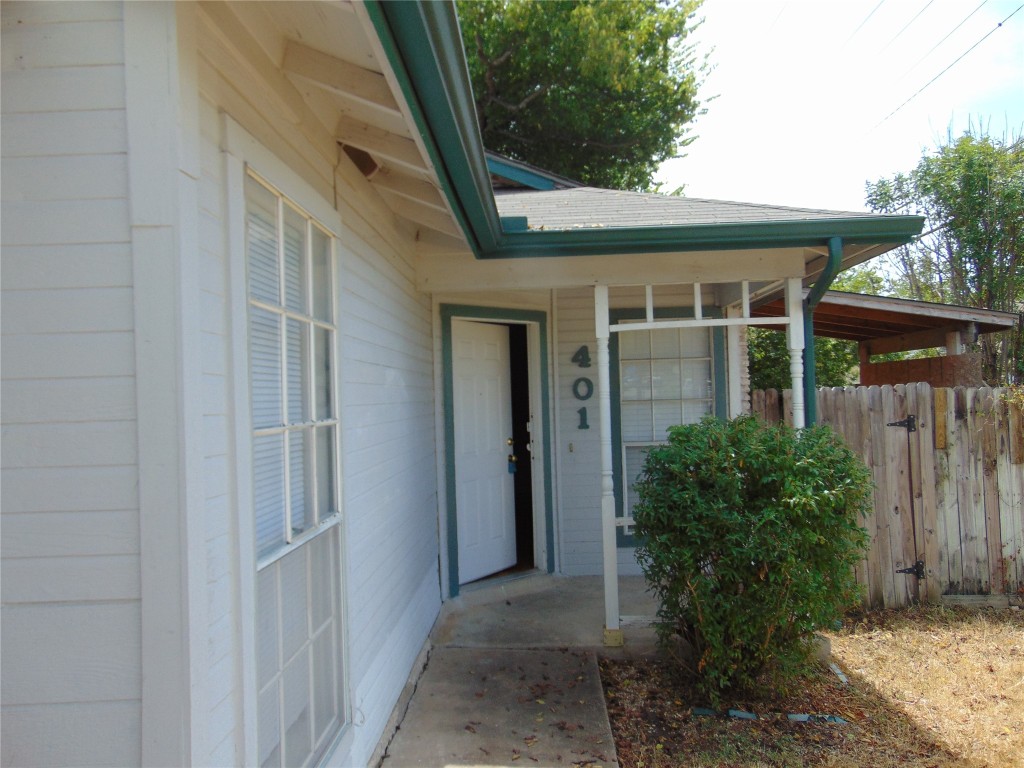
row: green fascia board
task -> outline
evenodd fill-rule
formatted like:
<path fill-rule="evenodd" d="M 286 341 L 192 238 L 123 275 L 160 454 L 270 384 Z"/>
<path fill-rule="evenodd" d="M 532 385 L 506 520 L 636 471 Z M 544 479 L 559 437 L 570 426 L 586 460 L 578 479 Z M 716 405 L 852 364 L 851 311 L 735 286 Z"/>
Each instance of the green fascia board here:
<path fill-rule="evenodd" d="M 540 191 L 550 191 L 556 188 L 554 180 L 539 173 L 521 167 L 506 163 L 495 157 L 486 157 L 487 168 L 492 174 Z"/>
<path fill-rule="evenodd" d="M 819 246 L 838 236 L 848 243 L 901 245 L 910 242 L 923 229 L 924 217 L 884 215 L 846 218 L 654 227 L 589 228 L 565 230 L 504 231 L 495 205 L 454 3 L 423 0 L 366 0 L 365 6 L 412 113 L 434 165 L 443 190 L 477 259 L 572 256 L 661 252 Z"/>
<path fill-rule="evenodd" d="M 495 205 L 466 64 L 454 3 L 436 2 L 367 0 L 365 7 L 430 155 L 443 190 L 475 255 L 479 257 L 496 249 L 501 236 L 500 219 Z"/>
<path fill-rule="evenodd" d="M 790 221 L 772 221 L 628 228 L 595 228 L 555 231 L 531 231 L 523 233 L 505 233 L 500 248 L 496 251 L 483 254 L 483 258 L 501 258 L 699 251 L 783 247 L 809 247 L 826 245 L 832 237 L 841 237 L 844 243 L 902 245 L 910 242 L 921 232 L 925 218 L 914 216 L 873 216 Z"/>

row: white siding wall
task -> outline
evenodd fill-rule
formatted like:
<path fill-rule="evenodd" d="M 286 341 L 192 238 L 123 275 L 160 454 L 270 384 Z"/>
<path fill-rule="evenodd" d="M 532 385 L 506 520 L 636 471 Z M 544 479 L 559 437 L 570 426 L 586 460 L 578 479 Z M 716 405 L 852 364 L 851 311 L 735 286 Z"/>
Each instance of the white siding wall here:
<path fill-rule="evenodd" d="M 558 334 L 555 365 L 558 372 L 557 415 L 559 439 L 556 446 L 559 478 L 558 489 L 561 572 L 567 575 L 594 575 L 602 573 L 601 486 L 600 430 L 594 299 L 593 288 L 557 290 L 555 301 Z M 625 288 L 610 290 L 611 308 L 644 307 L 644 288 Z M 670 288 L 660 288 L 656 293 L 656 307 L 692 305 L 692 295 Z M 624 575 L 642 573 L 631 549 L 619 548 L 618 555 L 620 573 Z M 582 376 L 589 378 L 594 384 L 594 395 L 587 401 L 576 400 L 572 390 L 573 381 Z M 582 345 L 588 346 L 592 360 L 591 368 L 581 369 L 571 359 Z M 580 431 L 578 409 L 587 407 L 590 429 Z"/>
<path fill-rule="evenodd" d="M 339 204 L 343 221 L 354 229 L 342 243 L 340 308 L 343 499 L 346 527 L 346 587 L 349 627 L 349 677 L 355 727 L 350 765 L 368 761 L 440 609 L 431 309 L 429 297 L 415 292 L 413 267 L 391 243 L 374 233 L 359 205 L 361 179 L 344 180 L 339 173 Z"/>
<path fill-rule="evenodd" d="M 2 7 L 3 104 L 2 343 L 3 398 L 2 573 L 2 762 L 6 765 L 130 765 L 140 761 L 140 592 L 133 331 L 132 265 L 128 219 L 123 49 L 119 3 L 4 3 Z"/>

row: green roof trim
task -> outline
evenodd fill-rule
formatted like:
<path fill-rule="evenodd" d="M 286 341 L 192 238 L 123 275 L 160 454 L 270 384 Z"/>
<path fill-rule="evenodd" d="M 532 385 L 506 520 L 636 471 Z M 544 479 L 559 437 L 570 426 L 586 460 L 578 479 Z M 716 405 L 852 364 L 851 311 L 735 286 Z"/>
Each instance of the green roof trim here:
<path fill-rule="evenodd" d="M 425 0 L 366 0 L 367 11 L 428 149 L 443 190 L 477 259 L 578 256 L 615 254 L 822 246 L 834 237 L 841 237 L 844 243 L 901 245 L 910 242 L 923 229 L 924 217 L 887 215 L 653 227 L 583 227 L 578 229 L 505 231 L 495 205 L 488 164 L 481 138 L 454 3 Z"/>
<path fill-rule="evenodd" d="M 487 156 L 486 160 L 488 169 L 493 175 L 510 180 L 536 190 L 547 191 L 556 189 L 555 181 L 550 177 L 525 168 L 520 165 L 507 162 L 493 156 Z"/>

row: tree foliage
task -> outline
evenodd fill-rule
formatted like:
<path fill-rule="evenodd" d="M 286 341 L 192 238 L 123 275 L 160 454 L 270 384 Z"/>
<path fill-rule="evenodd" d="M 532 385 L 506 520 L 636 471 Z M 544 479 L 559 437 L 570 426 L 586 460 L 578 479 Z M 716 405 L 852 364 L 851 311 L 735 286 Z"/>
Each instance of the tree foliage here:
<path fill-rule="evenodd" d="M 773 388 L 780 391 L 791 388 L 790 361 L 785 332 L 770 329 L 750 328 L 748 332 L 748 359 L 751 389 L 758 390 Z M 824 387 L 845 386 L 856 382 L 856 372 L 859 360 L 856 342 L 817 336 L 814 341 L 815 347 L 815 378 L 817 386 Z"/>
<path fill-rule="evenodd" d="M 685 136 L 686 126 L 700 110 L 697 91 L 702 70 L 686 40 L 695 25 L 693 17 L 702 0 L 618 0 L 553 0 L 547 3 L 516 0 L 458 0 L 457 4 L 484 147 L 597 187 L 621 189 L 648 189 L 658 165 L 692 140 Z"/>
<path fill-rule="evenodd" d="M 658 636 L 668 655 L 697 676 L 697 686 L 717 706 L 722 693 L 736 687 L 749 687 L 763 671 L 770 671 L 778 682 L 798 671 L 807 659 L 814 631 L 835 621 L 856 596 L 858 588 L 852 567 L 861 559 L 868 538 L 859 521 L 871 506 L 871 476 L 863 463 L 828 426 L 796 430 L 785 425 L 768 425 L 749 415 L 727 423 L 709 417 L 700 423 L 670 428 L 668 444 L 650 449 L 638 484 L 634 517 L 640 544 L 636 552 L 649 584 L 660 600 Z M 674 653 L 676 638 L 683 640 L 682 652 Z"/>
<path fill-rule="evenodd" d="M 873 210 L 885 213 L 914 213 L 926 216 L 925 234 L 911 245 L 902 247 L 888 257 L 895 294 L 910 298 L 1020 313 L 1024 312 L 1024 136 L 1007 141 L 970 131 L 925 155 L 912 171 L 867 184 L 867 203 Z M 984 378 L 993 385 L 1024 381 L 1024 316 L 1015 331 L 984 336 L 980 340 Z"/>

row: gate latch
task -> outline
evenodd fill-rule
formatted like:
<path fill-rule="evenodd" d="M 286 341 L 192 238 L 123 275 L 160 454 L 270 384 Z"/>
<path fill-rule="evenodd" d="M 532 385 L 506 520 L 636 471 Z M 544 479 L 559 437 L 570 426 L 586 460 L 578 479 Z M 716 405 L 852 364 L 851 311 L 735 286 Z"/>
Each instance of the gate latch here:
<path fill-rule="evenodd" d="M 887 426 L 901 427 L 905 427 L 909 433 L 917 431 L 916 422 L 916 415 L 909 415 L 904 419 L 888 423 Z"/>
<path fill-rule="evenodd" d="M 896 573 L 901 574 L 910 574 L 914 575 L 919 579 L 925 579 L 925 564 L 923 560 L 917 560 L 912 566 L 905 568 L 896 570 Z"/>

